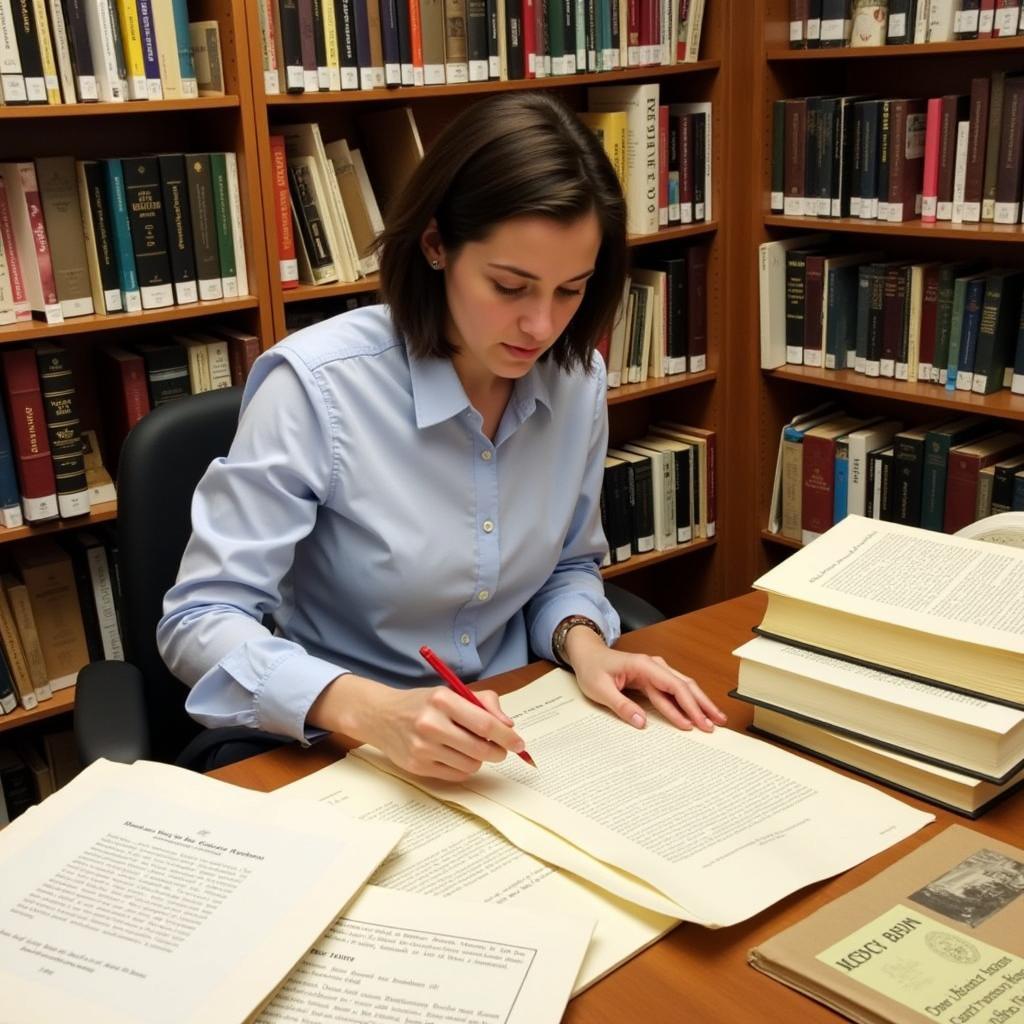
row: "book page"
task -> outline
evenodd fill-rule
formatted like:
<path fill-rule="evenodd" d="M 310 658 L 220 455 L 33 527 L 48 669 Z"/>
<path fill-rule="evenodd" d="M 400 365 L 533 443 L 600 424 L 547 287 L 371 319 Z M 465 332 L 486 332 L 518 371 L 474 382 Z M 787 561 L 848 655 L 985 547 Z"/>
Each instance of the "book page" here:
<path fill-rule="evenodd" d="M 367 821 L 387 821 L 402 825 L 407 831 L 393 852 L 371 879 L 372 884 L 393 890 L 491 904 L 538 909 L 598 922 L 573 989 L 574 996 L 674 927 L 678 921 L 628 904 L 582 881 L 563 874 L 516 848 L 485 823 L 357 760 L 351 756 L 274 792 L 274 799 L 315 799 L 337 806 L 349 815 Z"/>
<path fill-rule="evenodd" d="M 755 588 L 862 617 L 999 650 L 1024 653 L 1024 549 L 949 536 L 877 520 L 851 515 L 756 581 Z"/>
<path fill-rule="evenodd" d="M 802 886 L 838 873 L 906 838 L 934 818 L 879 791 L 758 740 L 719 727 L 712 734 L 679 731 L 652 712 L 645 730 L 635 730 L 583 697 L 569 672 L 555 670 L 501 700 L 538 766 L 536 770 L 511 757 L 498 765 L 487 765 L 463 786 L 557 833 L 588 854 L 648 882 L 684 908 L 689 919 L 711 926 L 730 925 L 749 917 Z M 432 791 L 432 780 L 414 779 L 415 784 Z"/>
<path fill-rule="evenodd" d="M 0 988 L 6 1008 L 19 1007 L 18 1021 L 74 1021 L 78 1024 L 221 1022 L 243 1020 L 269 995 L 378 866 L 402 833 L 396 825 L 355 822 L 333 808 L 288 804 L 171 766 L 139 762 L 132 766 L 100 761 L 5 829 L 0 844 Z"/>
<path fill-rule="evenodd" d="M 359 1021 L 368 1024 L 422 1024 L 426 1021 L 442 1021 L 448 1024 L 556 1024 L 562 1017 L 593 928 L 594 923 L 560 915 L 432 897 L 368 886 L 304 957 L 257 1020 L 259 1024 L 321 1024 L 324 1020 Z"/>
<path fill-rule="evenodd" d="M 733 652 L 735 656 L 787 672 L 813 679 L 823 687 L 843 690 L 899 705 L 925 715 L 936 716 L 1003 736 L 1024 722 L 1024 712 L 962 693 L 927 684 L 813 651 L 788 645 L 765 637 L 756 637 Z M 830 695 L 823 689 L 822 700 L 828 701 Z"/>

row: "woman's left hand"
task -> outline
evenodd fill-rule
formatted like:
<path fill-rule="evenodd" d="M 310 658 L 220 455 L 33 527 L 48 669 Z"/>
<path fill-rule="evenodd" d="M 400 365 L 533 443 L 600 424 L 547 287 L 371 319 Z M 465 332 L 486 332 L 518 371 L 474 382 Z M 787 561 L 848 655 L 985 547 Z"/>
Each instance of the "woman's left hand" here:
<path fill-rule="evenodd" d="M 715 725 L 725 724 L 726 716 L 700 688 L 693 679 L 675 670 L 661 657 L 617 651 L 609 648 L 589 630 L 579 628 L 572 631 L 566 641 L 566 651 L 583 694 L 593 701 L 609 708 L 624 721 L 640 729 L 646 725 L 646 715 L 643 709 L 625 694 L 624 690 L 635 690 L 645 695 L 653 707 L 671 723 L 681 729 L 690 730 L 695 726 L 702 731 L 711 732 Z"/>

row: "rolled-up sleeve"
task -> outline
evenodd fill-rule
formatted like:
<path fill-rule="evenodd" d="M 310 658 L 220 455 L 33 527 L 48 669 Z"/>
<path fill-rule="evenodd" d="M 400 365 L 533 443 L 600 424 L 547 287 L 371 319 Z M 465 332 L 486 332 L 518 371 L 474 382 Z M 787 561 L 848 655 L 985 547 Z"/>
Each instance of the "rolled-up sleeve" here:
<path fill-rule="evenodd" d="M 526 607 L 526 619 L 531 648 L 536 654 L 549 659 L 553 658 L 551 643 L 555 628 L 568 615 L 586 615 L 600 626 L 609 645 L 615 642 L 620 634 L 620 618 L 605 597 L 600 565 L 607 551 L 607 543 L 601 522 L 600 501 L 608 436 L 605 372 L 602 360 L 595 355 L 593 378 L 595 399 L 590 427 L 590 443 L 578 500 L 554 571 Z"/>
<path fill-rule="evenodd" d="M 313 530 L 319 509 L 334 485 L 333 415 L 312 374 L 290 353 L 272 349 L 258 360 L 247 384 L 238 431 L 228 455 L 213 462 L 199 484 L 192 503 L 192 531 L 174 587 L 167 593 L 157 633 L 158 647 L 170 670 L 191 688 L 185 709 L 204 726 L 245 725 L 308 742 L 316 733 L 304 727 L 309 708 L 328 683 L 346 669 L 310 655 L 299 645 L 269 632 L 261 622 L 281 605 L 281 586 L 291 566 L 296 545 Z"/>

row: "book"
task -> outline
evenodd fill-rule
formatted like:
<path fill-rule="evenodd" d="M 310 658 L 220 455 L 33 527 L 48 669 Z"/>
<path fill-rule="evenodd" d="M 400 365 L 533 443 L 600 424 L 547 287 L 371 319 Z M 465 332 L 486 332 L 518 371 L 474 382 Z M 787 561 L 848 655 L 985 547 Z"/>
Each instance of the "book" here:
<path fill-rule="evenodd" d="M 1024 712 L 759 636 L 733 652 L 740 660 L 738 683 L 731 696 L 831 731 L 1001 786 L 1024 770 Z"/>
<path fill-rule="evenodd" d="M 1017 897 L 1024 882 L 1024 850 L 955 824 L 849 892 L 751 950 L 748 960 L 755 968 L 857 1021 L 875 1020 L 909 1024 L 925 1019 L 948 1020 L 972 1006 L 984 1007 L 986 1020 L 996 1020 L 1001 1010 L 1011 1016 L 1020 985 L 1014 966 L 1024 951 L 1024 904 Z"/>
<path fill-rule="evenodd" d="M 83 236 L 94 309 L 97 313 L 108 314 L 122 311 L 124 307 L 120 288 L 110 208 L 104 183 L 102 166 L 96 161 L 80 161 L 76 163 Z"/>
<path fill-rule="evenodd" d="M 21 496 L 18 486 L 14 452 L 3 402 L 0 398 L 0 526 L 8 529 L 20 527 L 24 520 L 21 507 Z"/>
<path fill-rule="evenodd" d="M 174 305 L 175 299 L 158 157 L 138 157 L 121 161 L 135 262 L 143 309 L 156 309 Z"/>
<path fill-rule="evenodd" d="M 192 221 L 192 235 L 200 300 L 206 301 L 225 297 L 222 284 L 218 239 L 217 214 L 211 177 L 211 161 L 209 153 L 185 153 L 185 159 L 189 198 L 188 203 Z"/>
<path fill-rule="evenodd" d="M 1024 707 L 1024 629 L 1015 613 L 1024 598 L 1024 550 L 926 532 L 917 528 L 849 515 L 842 522 L 756 581 L 754 587 L 768 593 L 768 607 L 758 631 L 762 635 L 994 701 Z"/>
<path fill-rule="evenodd" d="M 188 27 L 191 50 L 194 63 L 198 96 L 224 96 L 226 91 L 218 22 L 215 21 L 200 21 L 190 23 Z"/>
<path fill-rule="evenodd" d="M 192 219 L 188 201 L 188 188 L 184 156 L 180 154 L 163 154 L 158 157 L 162 210 L 165 221 L 168 257 L 176 304 L 181 305 L 198 301 L 199 296 L 192 230 Z"/>
<path fill-rule="evenodd" d="M 36 625 L 27 588 L 13 573 L 4 573 L 0 580 L 0 584 L 12 611 L 17 632 L 26 660 L 33 687 L 39 700 L 48 700 L 52 693 L 41 641 Z"/>

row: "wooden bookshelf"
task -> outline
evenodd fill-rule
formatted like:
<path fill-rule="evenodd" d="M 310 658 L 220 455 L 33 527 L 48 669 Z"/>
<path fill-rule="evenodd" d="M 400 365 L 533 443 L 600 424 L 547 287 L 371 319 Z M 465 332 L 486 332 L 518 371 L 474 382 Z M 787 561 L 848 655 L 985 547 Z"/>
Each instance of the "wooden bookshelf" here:
<path fill-rule="evenodd" d="M 49 699 L 39 703 L 34 709 L 26 710 L 20 707 L 10 713 L 0 716 L 0 733 L 50 718 L 73 710 L 75 695 L 75 687 L 71 686 L 58 691 Z"/>
<path fill-rule="evenodd" d="M 0 545 L 16 542 L 30 537 L 34 538 L 93 526 L 116 519 L 117 513 L 117 502 L 113 501 L 92 506 L 89 514 L 69 519 L 56 519 L 33 525 L 25 525 L 14 528 L 0 528 Z"/>
<path fill-rule="evenodd" d="M 993 418 L 993 428 L 1014 429 L 1024 421 L 1024 398 L 1004 389 L 988 396 L 948 390 L 935 384 L 868 377 L 853 371 L 789 365 L 770 370 L 760 369 L 757 248 L 760 243 L 806 233 L 832 234 L 838 248 L 860 246 L 881 252 L 883 259 L 955 261 L 980 259 L 990 266 L 1024 266 L 1024 227 L 1020 225 L 922 223 L 918 220 L 890 223 L 844 218 L 782 216 L 769 210 L 773 101 L 815 95 L 913 96 L 925 98 L 953 93 L 969 94 L 971 79 L 997 70 L 1020 71 L 1024 36 L 937 44 L 801 50 L 788 49 L 789 0 L 754 0 L 744 29 L 738 22 L 728 60 L 749 67 L 754 132 L 734 137 L 733 161 L 760 168 L 755 184 L 748 185 L 742 225 L 732 237 L 742 257 L 730 260 L 730 278 L 741 294 L 729 332 L 736 344 L 726 353 L 731 365 L 724 377 L 737 405 L 748 409 L 751 421 L 747 444 L 730 448 L 725 487 L 745 487 L 750 497 L 742 512 L 748 517 L 744 532 L 751 540 L 731 562 L 730 585 L 737 591 L 800 544 L 766 530 L 781 428 L 792 416 L 830 399 L 852 415 L 895 417 L 910 427 L 943 418 L 976 413 Z M 734 201 L 739 194 L 735 186 L 726 184 Z"/>
<path fill-rule="evenodd" d="M 726 277 L 725 225 L 732 212 L 725 188 L 732 123 L 726 118 L 731 59 L 725 59 L 737 0 L 709 0 L 704 19 L 701 58 L 697 63 L 515 81 L 269 96 L 265 94 L 258 11 L 250 4 L 247 24 L 257 143 L 262 174 L 261 191 L 267 242 L 267 272 L 275 338 L 286 335 L 286 312 L 295 305 L 365 294 L 376 289 L 375 275 L 353 282 L 282 289 L 278 278 L 273 187 L 269 139 L 276 125 L 316 120 L 326 141 L 343 137 L 356 146 L 360 139 L 359 113 L 381 107 L 411 105 L 425 149 L 457 112 L 481 97 L 500 92 L 540 88 L 555 91 L 575 109 L 586 109 L 586 88 L 657 80 L 662 103 L 709 99 L 713 104 L 713 185 L 711 198 L 713 219 L 704 223 L 669 227 L 650 235 L 629 237 L 633 252 L 653 245 L 668 256 L 674 245 L 700 242 L 708 247 L 708 370 L 609 390 L 610 435 L 614 444 L 639 436 L 657 419 L 671 419 L 717 430 L 721 452 L 728 419 L 724 414 L 725 390 L 718 382 L 726 329 L 722 280 Z M 670 611 L 680 612 L 724 597 L 720 567 L 713 551 L 709 557 L 687 565 L 687 586 L 681 588 L 675 580 L 674 556 L 634 558 L 614 568 L 615 574 L 631 573 L 630 586 Z"/>
<path fill-rule="evenodd" d="M 660 564 L 700 551 L 707 550 L 714 547 L 716 540 L 712 538 L 697 541 L 663 551 L 657 551 L 636 555 L 623 562 L 604 567 L 601 571 L 603 578 L 610 579 L 650 566 Z"/>
<path fill-rule="evenodd" d="M 107 102 L 48 105 L 0 106 L 0 123 L 7 121 L 32 121 L 71 118 L 86 118 L 129 117 L 142 114 L 149 116 L 166 113 L 197 113 L 202 111 L 236 109 L 242 104 L 238 95 L 228 95 L 221 97 L 202 97 L 186 100 L 132 101 L 121 103 Z"/>

